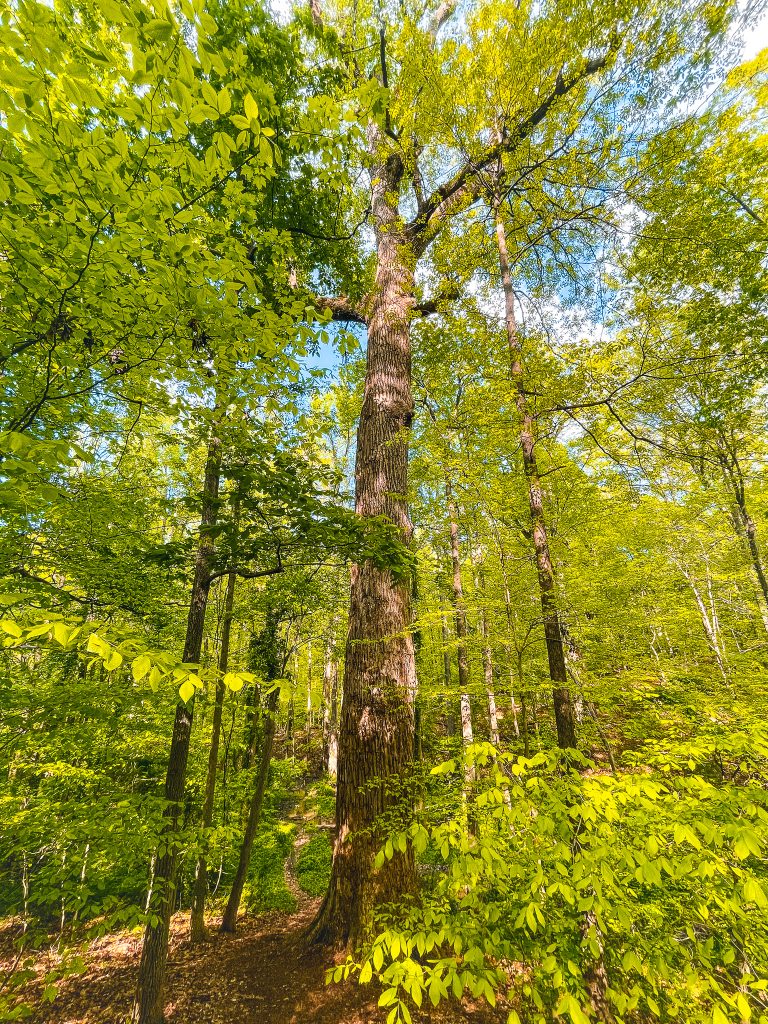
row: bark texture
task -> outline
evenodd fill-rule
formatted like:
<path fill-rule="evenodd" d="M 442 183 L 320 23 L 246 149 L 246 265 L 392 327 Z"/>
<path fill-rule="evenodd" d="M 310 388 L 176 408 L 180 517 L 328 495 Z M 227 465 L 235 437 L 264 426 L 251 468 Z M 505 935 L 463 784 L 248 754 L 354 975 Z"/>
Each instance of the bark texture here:
<path fill-rule="evenodd" d="M 336 827 L 332 873 L 329 890 L 309 933 L 313 941 L 337 945 L 359 945 L 371 928 L 375 906 L 382 902 L 416 889 L 413 852 L 399 853 L 376 871 L 373 860 L 382 840 L 380 817 L 398 803 L 398 783 L 407 775 L 413 754 L 415 662 L 411 632 L 410 581 L 367 561 L 353 567 L 340 727 Z M 398 529 L 402 542 L 408 543 L 411 531 L 406 502 L 409 428 L 413 414 L 409 322 L 414 301 L 413 257 L 396 206 L 403 170 L 399 157 L 390 156 L 373 171 L 372 212 L 376 228 L 377 274 L 370 309 L 365 390 L 357 434 L 356 481 L 356 512 L 363 517 L 383 516 Z M 372 138 L 373 152 L 381 142 Z"/>

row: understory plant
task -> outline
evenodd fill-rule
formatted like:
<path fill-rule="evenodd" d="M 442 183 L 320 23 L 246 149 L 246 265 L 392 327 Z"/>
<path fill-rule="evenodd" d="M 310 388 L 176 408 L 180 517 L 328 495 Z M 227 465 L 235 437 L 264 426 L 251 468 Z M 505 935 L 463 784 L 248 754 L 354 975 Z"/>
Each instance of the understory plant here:
<path fill-rule="evenodd" d="M 530 758 L 514 757 L 482 742 L 466 749 L 465 759 L 442 762 L 431 771 L 452 788 L 452 808 L 443 785 L 406 832 L 391 835 L 377 857 L 380 864 L 410 841 L 424 867 L 426 890 L 407 910 L 392 907 L 360 962 L 350 960 L 330 974 L 336 980 L 357 972 L 363 984 L 375 976 L 384 988 L 379 1003 L 391 1023 L 411 1020 L 411 1008 L 469 995 L 495 1006 L 502 999 L 510 1023 L 544 1024 L 557 1018 L 584 1024 L 591 1020 L 693 1022 L 768 1021 L 768 791 L 768 730 L 759 724 L 733 733 L 714 726 L 694 740 L 650 743 L 626 759 L 615 775 L 575 752 L 541 752 Z"/>

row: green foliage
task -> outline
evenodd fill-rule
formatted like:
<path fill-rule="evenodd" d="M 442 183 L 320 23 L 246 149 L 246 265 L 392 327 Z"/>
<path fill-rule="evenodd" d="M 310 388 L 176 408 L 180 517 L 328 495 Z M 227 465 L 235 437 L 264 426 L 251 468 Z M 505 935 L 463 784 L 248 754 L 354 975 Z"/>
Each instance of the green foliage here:
<path fill-rule="evenodd" d="M 768 767 L 768 733 L 758 724 L 748 730 L 712 728 L 693 741 L 655 743 L 635 752 L 619 775 L 605 774 L 575 752 L 514 759 L 485 744 L 467 748 L 466 757 L 479 774 L 469 812 L 437 823 L 414 822 L 406 834 L 391 836 L 382 852 L 385 859 L 408 838 L 419 856 L 438 851 L 441 868 L 427 894 L 405 914 L 398 907 L 361 964 L 361 981 L 377 973 L 389 1004 L 408 996 L 416 1006 L 466 994 L 494 1003 L 507 992 L 523 1018 L 543 1023 L 556 1014 L 579 1024 L 601 1013 L 595 999 L 595 978 L 604 970 L 607 981 L 605 996 L 619 1020 L 643 1019 L 649 1014 L 667 1021 L 765 1019 L 764 993 L 768 988 L 768 876 L 764 868 L 768 840 L 768 807 L 765 784 Z M 460 763 L 447 762 L 432 770 L 440 777 L 464 776 Z"/>
<path fill-rule="evenodd" d="M 330 877 L 332 857 L 332 849 L 330 840 L 326 832 L 322 831 L 313 833 L 305 844 L 301 846 L 296 861 L 296 876 L 301 889 L 311 896 L 322 896 L 326 891 Z"/>
<path fill-rule="evenodd" d="M 256 836 L 254 854 L 251 860 L 249 871 L 247 889 L 244 896 L 246 905 L 251 912 L 261 912 L 275 910 L 290 912 L 296 910 L 296 899 L 286 884 L 285 865 L 293 847 L 295 827 L 289 824 L 271 822 L 262 826 Z"/>
<path fill-rule="evenodd" d="M 388 802 L 373 874 L 413 846 L 423 889 L 413 901 L 395 891 L 365 949 L 331 971 L 334 979 L 380 980 L 387 1024 L 463 996 L 503 1006 L 511 1024 L 602 1020 L 605 1002 L 618 1024 L 768 1022 L 768 737 L 764 728 L 768 645 L 766 393 L 766 54 L 734 68 L 738 8 L 729 0 L 682 0 L 675 7 L 620 0 L 411 5 L 327 4 L 321 26 L 303 9 L 286 24 L 252 1 L 23 0 L 0 13 L 0 766 L 0 914 L 20 929 L 17 969 L 0 986 L 0 1020 L 33 1013 L 24 991 L 35 951 L 54 944 L 64 955 L 61 974 L 81 969 L 72 949 L 96 933 L 152 923 L 153 865 L 169 847 L 178 852 L 177 905 L 188 911 L 198 855 L 206 854 L 210 902 L 218 910 L 234 874 L 272 700 L 276 743 L 244 898 L 250 912 L 295 910 L 290 874 L 301 820 L 295 875 L 305 894 L 322 896 L 331 873 L 335 786 L 321 770 L 339 726 L 384 720 L 342 700 L 350 563 L 393 583 L 416 649 L 417 676 L 392 681 L 415 692 L 419 729 L 414 769 L 386 779 L 363 778 L 355 799 Z M 375 400 L 397 417 L 410 448 L 410 478 L 401 480 L 414 530 L 406 545 L 400 523 L 354 511 L 353 484 L 374 466 L 352 436 L 367 391 L 365 329 L 331 321 L 332 292 L 355 305 L 355 318 L 384 317 L 391 282 L 413 343 L 414 421 L 405 380 Z M 550 667 L 542 629 L 542 566 L 532 546 L 546 526 L 551 582 L 578 724 L 579 751 L 556 752 Z M 182 805 L 171 809 L 163 798 L 173 715 L 194 716 Z M 516 322 L 502 332 L 495 219 L 506 226 Z M 184 662 L 192 579 L 204 634 L 200 660 Z M 398 277 L 378 256 L 405 221 Z M 373 209 L 382 168 L 392 175 L 386 224 Z M 383 600 L 379 632 L 352 654 L 363 659 L 391 634 Z M 221 462 L 217 498 L 202 489 L 212 454 Z M 523 381 L 516 393 L 509 363 L 517 338 Z M 377 666 L 369 699 L 391 699 Z M 539 490 L 545 515 L 531 524 L 530 489 Z M 237 583 L 232 617 L 224 610 L 229 577 Z M 58 975 L 49 974 L 41 999 L 53 999 Z"/>

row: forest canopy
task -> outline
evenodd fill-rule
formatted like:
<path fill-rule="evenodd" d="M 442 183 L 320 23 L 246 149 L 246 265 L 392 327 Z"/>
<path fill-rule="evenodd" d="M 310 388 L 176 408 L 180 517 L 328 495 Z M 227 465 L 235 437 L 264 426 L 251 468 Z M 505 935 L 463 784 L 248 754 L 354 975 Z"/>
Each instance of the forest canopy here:
<path fill-rule="evenodd" d="M 518 0 L 311 0 L 274 9 L 264 0 L 8 0 L 0 19 L 0 1021 L 258 1024 L 472 1022 L 479 1024 L 767 1024 L 768 987 L 768 49 L 745 57 L 743 38 L 765 19 L 762 1 Z"/>

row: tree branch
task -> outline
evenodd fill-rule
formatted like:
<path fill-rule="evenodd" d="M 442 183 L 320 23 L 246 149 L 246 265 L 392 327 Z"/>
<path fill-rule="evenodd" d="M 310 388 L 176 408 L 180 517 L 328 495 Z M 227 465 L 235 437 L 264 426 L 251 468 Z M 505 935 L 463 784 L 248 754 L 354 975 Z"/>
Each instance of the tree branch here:
<path fill-rule="evenodd" d="M 457 5 L 455 0 L 444 0 L 430 20 L 428 32 L 434 45 L 439 31 L 454 12 Z"/>
<path fill-rule="evenodd" d="M 614 46 L 608 52 L 600 57 L 586 61 L 581 70 L 568 79 L 564 78 L 562 68 L 558 73 L 553 89 L 532 113 L 522 120 L 512 132 L 503 132 L 497 142 L 487 148 L 479 158 L 466 160 L 462 167 L 446 182 L 435 190 L 419 210 L 416 216 L 406 227 L 406 233 L 418 250 L 423 251 L 442 222 L 463 204 L 476 198 L 483 191 L 479 177 L 504 155 L 512 152 L 527 139 L 544 119 L 557 100 L 565 96 L 585 79 L 606 67 Z"/>
<path fill-rule="evenodd" d="M 332 320 L 338 322 L 350 322 L 357 323 L 367 326 L 369 320 L 360 307 L 352 302 L 347 296 L 328 297 L 316 296 L 313 301 L 318 309 L 324 311 L 329 310 L 332 315 Z"/>
<path fill-rule="evenodd" d="M 221 570 L 211 573 L 208 577 L 208 581 L 212 582 L 217 579 L 232 574 L 244 579 L 253 579 L 271 576 L 284 572 L 285 568 L 278 557 L 278 565 L 269 569 L 259 570 L 246 570 L 236 566 L 229 566 Z"/>
<path fill-rule="evenodd" d="M 461 293 L 459 287 L 449 287 L 438 292 L 434 297 L 415 304 L 413 308 L 414 313 L 422 316 L 431 315 L 442 311 L 442 307 L 445 303 L 453 301 L 459 298 Z"/>

